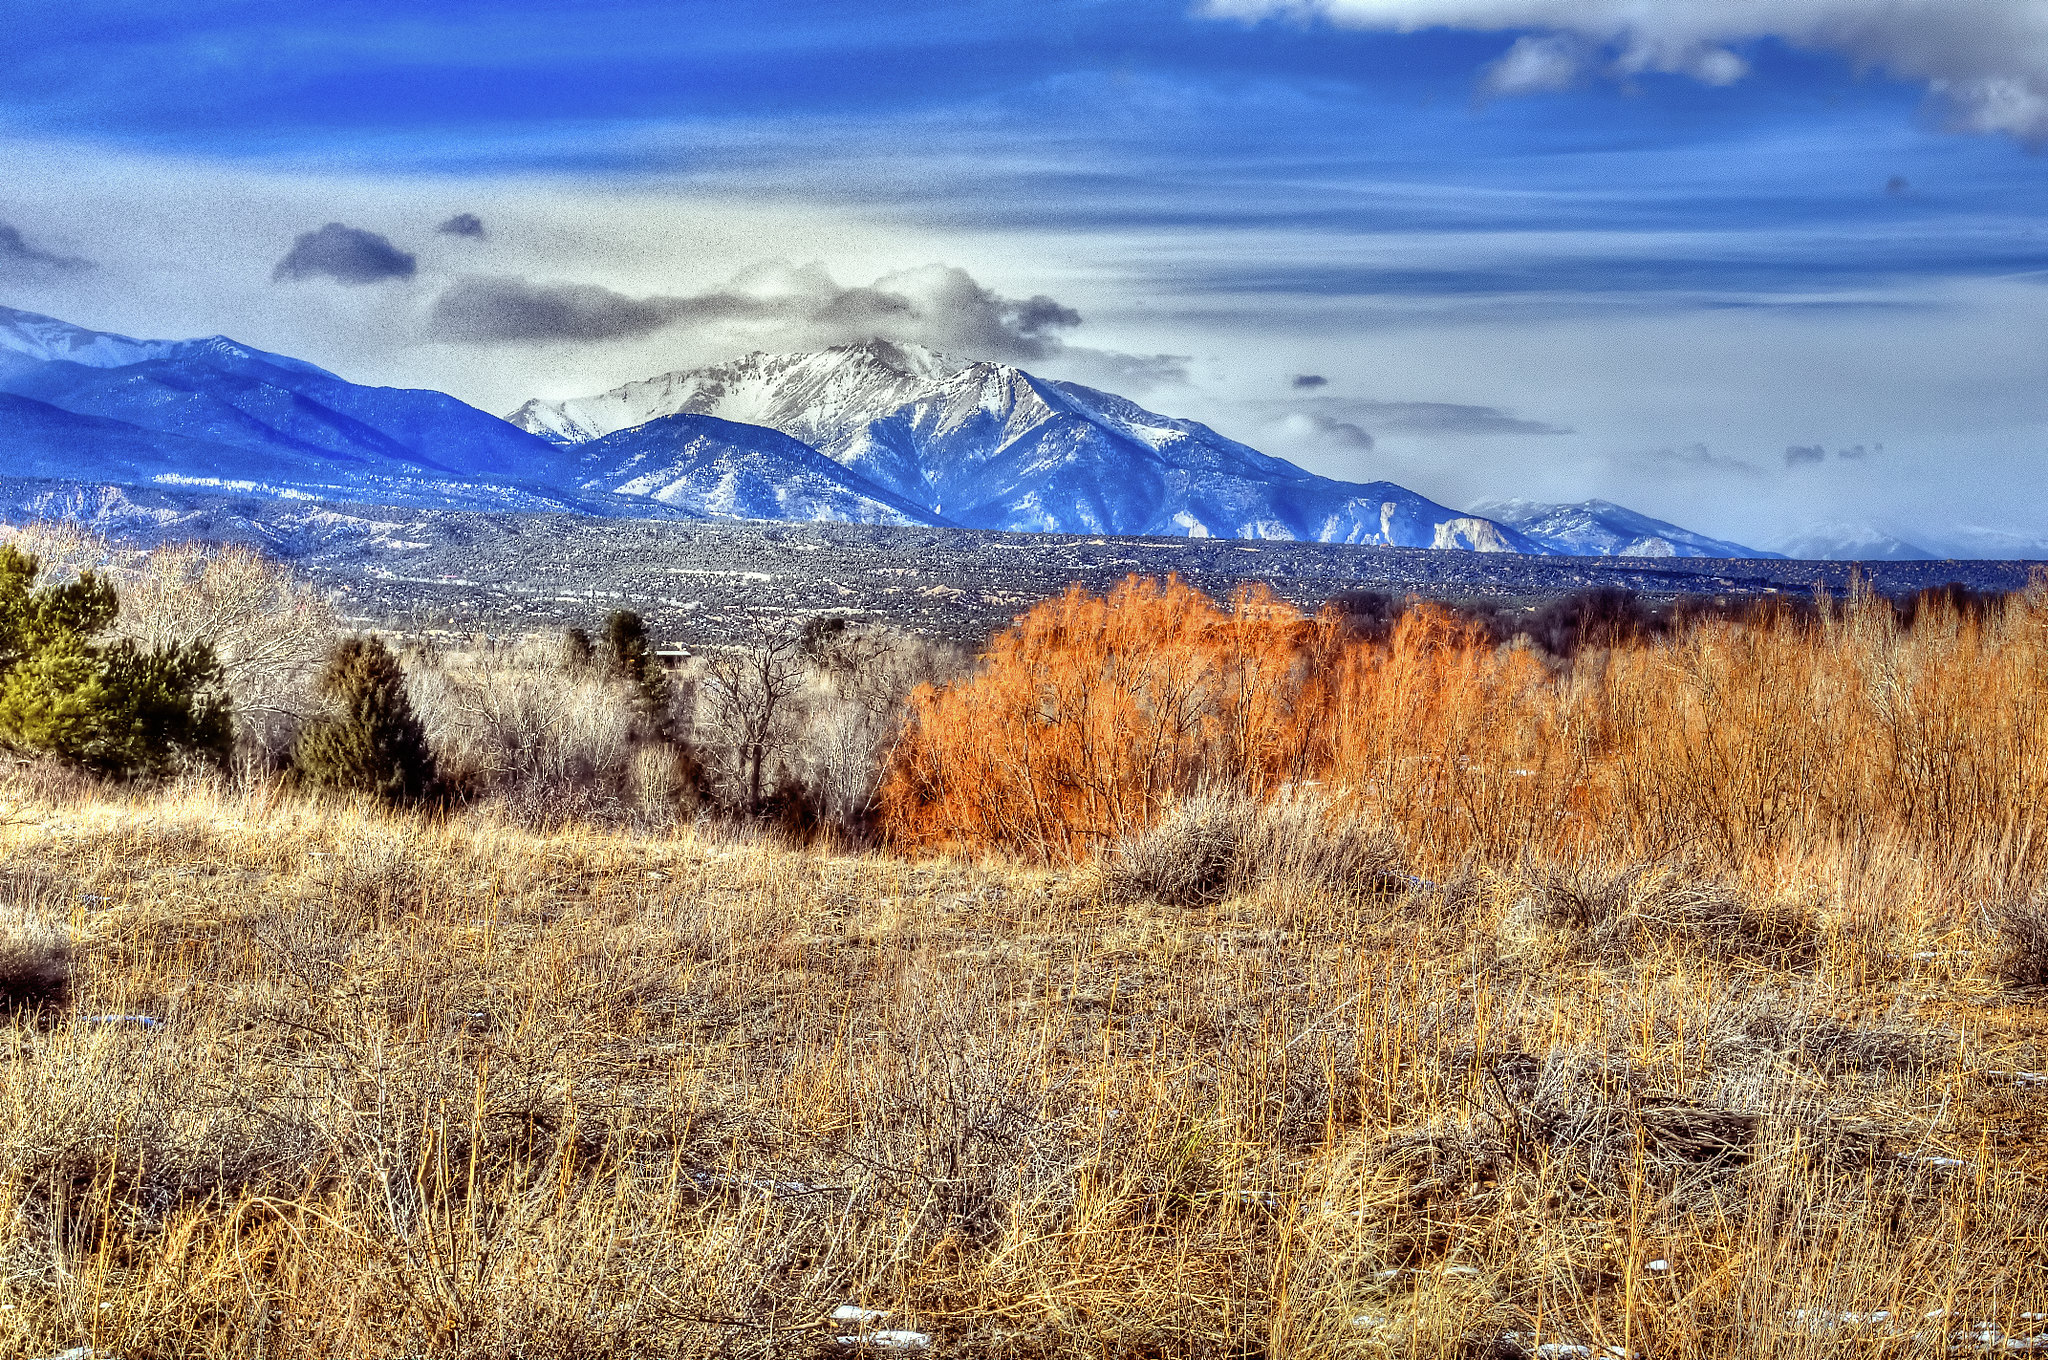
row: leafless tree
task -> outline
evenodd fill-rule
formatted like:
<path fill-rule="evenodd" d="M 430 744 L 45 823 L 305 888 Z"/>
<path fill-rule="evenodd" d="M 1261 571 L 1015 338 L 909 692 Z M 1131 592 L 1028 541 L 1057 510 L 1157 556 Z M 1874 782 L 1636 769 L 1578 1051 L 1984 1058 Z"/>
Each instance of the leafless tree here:
<path fill-rule="evenodd" d="M 719 653 L 708 659 L 699 686 L 702 711 L 710 739 L 708 744 L 733 782 L 745 789 L 750 810 L 762 807 L 764 774 L 771 760 L 794 744 L 796 700 L 806 685 L 808 668 L 798 636 L 788 631 L 773 633 L 752 645 Z"/>
<path fill-rule="evenodd" d="M 120 632 L 150 646 L 203 642 L 213 650 L 226 682 L 241 737 L 258 746 L 267 745 L 301 720 L 314 702 L 311 681 L 335 635 L 335 617 L 324 595 L 286 567 L 248 548 L 182 544 L 156 548 L 138 566 L 119 574 Z"/>

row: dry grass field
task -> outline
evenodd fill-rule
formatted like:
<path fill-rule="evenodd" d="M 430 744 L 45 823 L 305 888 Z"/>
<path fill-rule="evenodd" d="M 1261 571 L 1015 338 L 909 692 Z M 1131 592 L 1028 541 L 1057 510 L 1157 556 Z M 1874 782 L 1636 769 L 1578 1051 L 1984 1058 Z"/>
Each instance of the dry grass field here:
<path fill-rule="evenodd" d="M 1110 856 L 1047 869 L 1016 860 L 845 855 L 700 832 L 529 831 L 476 814 L 438 820 L 202 783 L 124 794 L 27 773 L 0 792 L 0 890 L 11 1013 L 0 1036 L 0 1354 L 245 1357 L 966 1355 L 1025 1356 L 1902 1356 L 1996 1349 L 2048 1327 L 2048 1054 L 2024 907 L 1987 919 L 1968 876 L 1888 843 L 1756 857 L 1738 874 L 1591 859 L 1449 860 L 1292 799 L 1267 810 L 1209 799 Z M 1217 878 L 1175 872 L 1223 827 L 1243 870 Z"/>
<path fill-rule="evenodd" d="M 2007 598 L 1837 599 L 1651 621 L 1592 599 L 1516 638 L 1433 606 L 1312 617 L 1257 591 L 1220 605 L 1171 580 L 1046 602 L 970 662 L 879 631 L 781 635 L 651 682 L 546 637 L 456 656 L 412 648 L 394 682 L 421 711 L 445 791 L 415 812 L 315 793 L 289 776 L 332 622 L 304 587 L 257 557 L 190 549 L 113 563 L 132 634 L 215 645 L 243 729 L 233 765 L 154 784 L 97 782 L 8 749 L 0 785 L 0 1357 L 436 1360 L 883 1355 L 1042 1357 L 1906 1357 L 2048 1349 L 2048 585 Z M 46 561 L 104 562 L 104 544 L 47 540 Z"/>

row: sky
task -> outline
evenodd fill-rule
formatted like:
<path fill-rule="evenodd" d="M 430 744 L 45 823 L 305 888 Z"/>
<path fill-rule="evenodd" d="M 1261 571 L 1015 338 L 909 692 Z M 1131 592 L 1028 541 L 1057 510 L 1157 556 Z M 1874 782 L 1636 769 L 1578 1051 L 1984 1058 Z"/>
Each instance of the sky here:
<path fill-rule="evenodd" d="M 0 303 L 142 337 L 225 333 L 371 383 L 438 388 L 499 413 L 757 349 L 800 349 L 880 335 L 1116 390 L 1332 476 L 1394 480 L 1459 508 L 1492 498 L 1611 499 L 1696 529 L 1769 548 L 1820 526 L 1875 526 L 1917 542 L 1965 545 L 2048 535 L 2048 0 L 890 0 L 691 0 L 684 4 L 201 0 L 179 5 L 11 5 L 0 55 Z"/>

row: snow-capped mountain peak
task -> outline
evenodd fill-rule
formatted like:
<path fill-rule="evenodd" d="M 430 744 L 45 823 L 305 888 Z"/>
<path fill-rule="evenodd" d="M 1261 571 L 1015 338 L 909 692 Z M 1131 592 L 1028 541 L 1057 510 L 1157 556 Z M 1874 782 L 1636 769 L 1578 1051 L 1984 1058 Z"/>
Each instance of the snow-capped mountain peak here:
<path fill-rule="evenodd" d="M 530 400 L 508 417 L 511 423 L 554 442 L 573 445 L 672 415 L 693 414 L 770 427 L 820 447 L 820 432 L 876 418 L 968 367 L 926 348 L 875 340 L 807 353 L 783 354 L 758 351 L 703 368 L 665 373 L 586 398 L 556 401 Z"/>
<path fill-rule="evenodd" d="M 528 403 L 510 418 L 524 429 L 569 446 L 684 413 L 767 427 L 809 445 L 873 486 L 962 526 L 997 530 L 1289 539 L 1542 553 L 1550 551 L 1516 530 L 1451 510 L 1391 483 L 1351 484 L 1324 479 L 1190 421 L 1150 412 L 1126 398 L 989 361 L 961 363 L 930 351 L 876 341 L 808 353 L 751 355 L 706 368 L 670 373 L 581 400 Z"/>

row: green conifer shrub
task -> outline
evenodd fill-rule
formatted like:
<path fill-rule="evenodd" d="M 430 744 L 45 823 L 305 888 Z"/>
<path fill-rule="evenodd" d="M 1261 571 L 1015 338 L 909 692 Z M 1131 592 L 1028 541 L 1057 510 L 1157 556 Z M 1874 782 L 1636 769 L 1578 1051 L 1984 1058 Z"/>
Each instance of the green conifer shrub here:
<path fill-rule="evenodd" d="M 393 654 L 376 638 L 350 638 L 339 645 L 331 655 L 318 686 L 335 711 L 309 724 L 293 748 L 292 765 L 300 778 L 315 786 L 371 795 L 392 803 L 417 803 L 440 793 L 436 760 L 408 698 L 403 672 Z"/>
<path fill-rule="evenodd" d="M 145 649 L 130 641 L 102 641 L 118 616 L 119 600 L 110 582 L 93 571 L 66 585 L 35 587 L 41 563 L 11 546 L 0 547 L 0 746 L 25 754 L 47 756 L 117 778 L 164 773 L 184 761 L 222 761 L 232 743 L 232 719 L 220 671 L 211 651 L 202 644 L 181 644 Z"/>
<path fill-rule="evenodd" d="M 671 692 L 667 674 L 654 654 L 641 616 L 632 611 L 620 610 L 610 614 L 606 626 L 606 661 L 611 674 L 630 683 L 635 689 L 641 718 L 654 735 L 667 738 L 671 724 L 669 712 Z"/>

